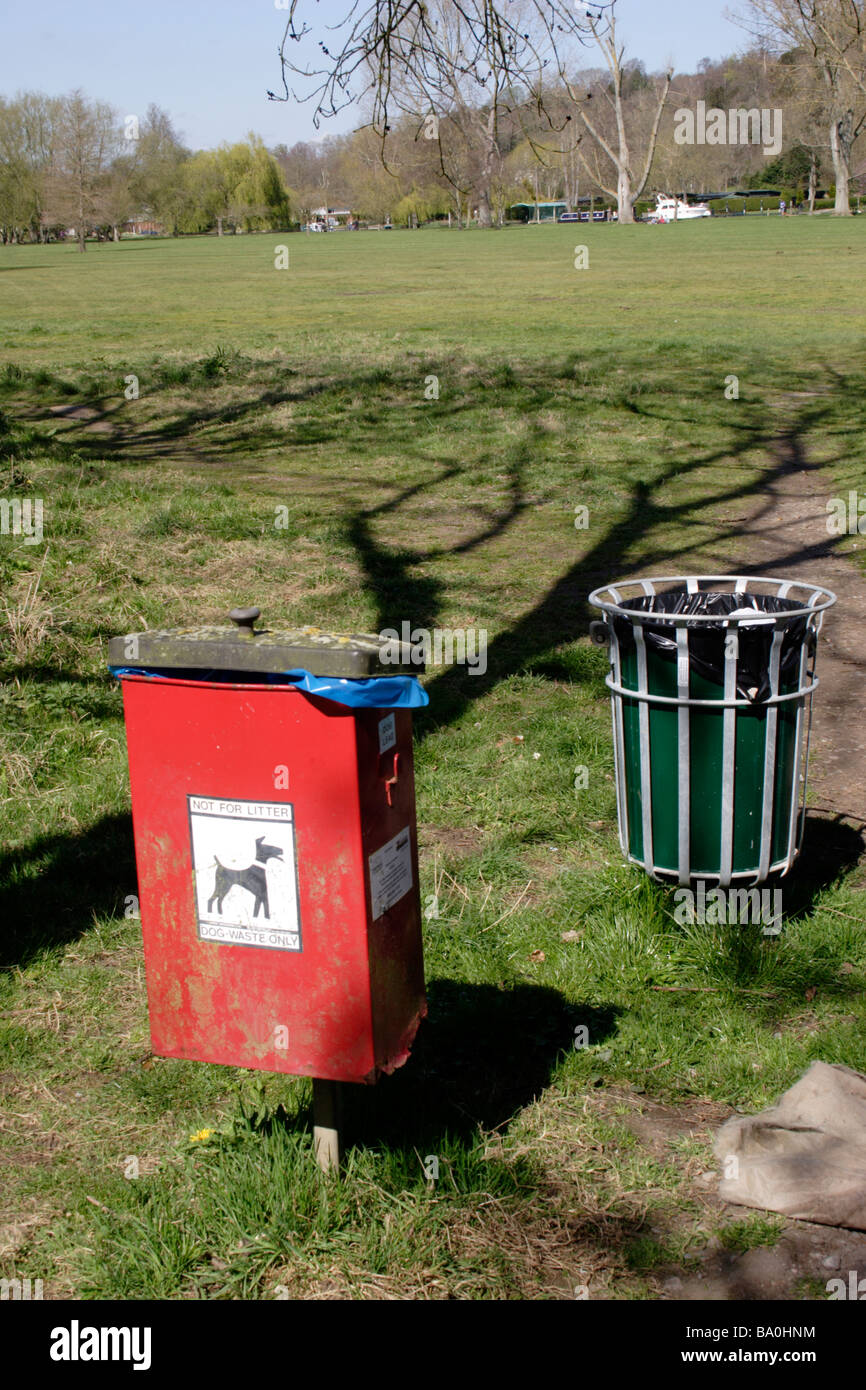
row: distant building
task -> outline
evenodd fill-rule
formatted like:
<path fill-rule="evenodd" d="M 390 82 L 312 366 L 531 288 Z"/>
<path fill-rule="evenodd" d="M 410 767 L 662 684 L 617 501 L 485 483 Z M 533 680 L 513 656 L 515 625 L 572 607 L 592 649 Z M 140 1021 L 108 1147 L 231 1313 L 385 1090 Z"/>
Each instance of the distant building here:
<path fill-rule="evenodd" d="M 556 221 L 560 213 L 568 211 L 568 203 L 562 200 L 531 203 L 522 202 L 513 204 L 509 209 L 509 213 L 512 218 L 526 222 L 533 222 Z"/>
<path fill-rule="evenodd" d="M 311 211 L 311 222 L 320 224 L 329 230 L 333 230 L 350 225 L 354 218 L 352 210 L 321 207 Z"/>
<path fill-rule="evenodd" d="M 165 228 L 161 223 L 153 219 L 150 215 L 143 214 L 128 220 L 122 224 L 120 230 L 123 235 L 134 236 L 161 236 L 165 234 Z"/>

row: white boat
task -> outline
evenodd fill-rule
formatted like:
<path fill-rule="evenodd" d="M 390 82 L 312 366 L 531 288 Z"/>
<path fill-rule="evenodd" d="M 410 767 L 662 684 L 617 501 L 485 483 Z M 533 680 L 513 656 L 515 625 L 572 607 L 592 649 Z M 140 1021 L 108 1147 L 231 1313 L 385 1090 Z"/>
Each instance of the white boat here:
<path fill-rule="evenodd" d="M 661 195 L 657 195 L 656 208 L 649 216 L 649 221 L 657 224 L 711 217 L 713 213 L 705 203 L 691 205 L 680 199 Z"/>

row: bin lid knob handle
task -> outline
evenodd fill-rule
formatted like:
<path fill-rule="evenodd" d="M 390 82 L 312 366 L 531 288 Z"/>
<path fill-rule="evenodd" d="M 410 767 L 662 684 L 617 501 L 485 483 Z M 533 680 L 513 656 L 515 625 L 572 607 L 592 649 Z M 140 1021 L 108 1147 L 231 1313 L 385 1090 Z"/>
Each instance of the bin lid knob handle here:
<path fill-rule="evenodd" d="M 254 636 L 254 626 L 256 621 L 260 616 L 260 609 L 256 607 L 248 607 L 246 608 L 234 608 L 228 615 L 231 621 L 238 625 L 238 635 L 251 638 Z"/>

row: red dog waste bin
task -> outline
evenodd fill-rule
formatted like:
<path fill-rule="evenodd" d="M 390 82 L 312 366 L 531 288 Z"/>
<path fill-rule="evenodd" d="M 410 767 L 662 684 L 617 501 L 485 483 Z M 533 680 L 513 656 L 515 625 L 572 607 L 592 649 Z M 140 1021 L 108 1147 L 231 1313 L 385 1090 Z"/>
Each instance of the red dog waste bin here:
<path fill-rule="evenodd" d="M 425 1007 L 410 707 L 427 701 L 406 667 L 382 667 L 377 637 L 338 637 L 307 628 L 280 633 L 256 628 L 257 608 L 231 613 L 237 627 L 148 632 L 111 639 L 110 666 L 122 683 L 128 745 L 133 821 L 152 1042 L 155 1054 L 352 1082 L 371 1082 L 405 1062 Z"/>

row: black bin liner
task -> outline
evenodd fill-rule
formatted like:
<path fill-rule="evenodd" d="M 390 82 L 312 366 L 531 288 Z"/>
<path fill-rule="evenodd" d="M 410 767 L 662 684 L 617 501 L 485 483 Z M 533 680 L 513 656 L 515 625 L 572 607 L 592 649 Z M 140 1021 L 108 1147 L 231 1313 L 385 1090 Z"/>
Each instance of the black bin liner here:
<path fill-rule="evenodd" d="M 737 696 L 760 704 L 771 695 L 769 672 L 771 646 L 777 624 L 751 623 L 744 617 L 727 627 L 722 620 L 743 609 L 755 610 L 756 616 L 772 616 L 802 609 L 802 602 L 776 596 L 751 593 L 693 592 L 670 590 L 625 601 L 623 606 L 631 610 L 676 615 L 719 616 L 719 623 L 687 623 L 690 670 L 724 688 L 726 657 L 725 639 L 733 630 L 738 634 Z M 786 622 L 781 654 L 780 685 L 797 683 L 803 643 L 807 639 L 808 619 L 802 616 Z M 642 623 L 646 646 L 664 660 L 677 661 L 678 651 L 674 625 Z M 625 614 L 611 617 L 621 649 L 628 650 L 635 646 L 632 622 Z"/>

